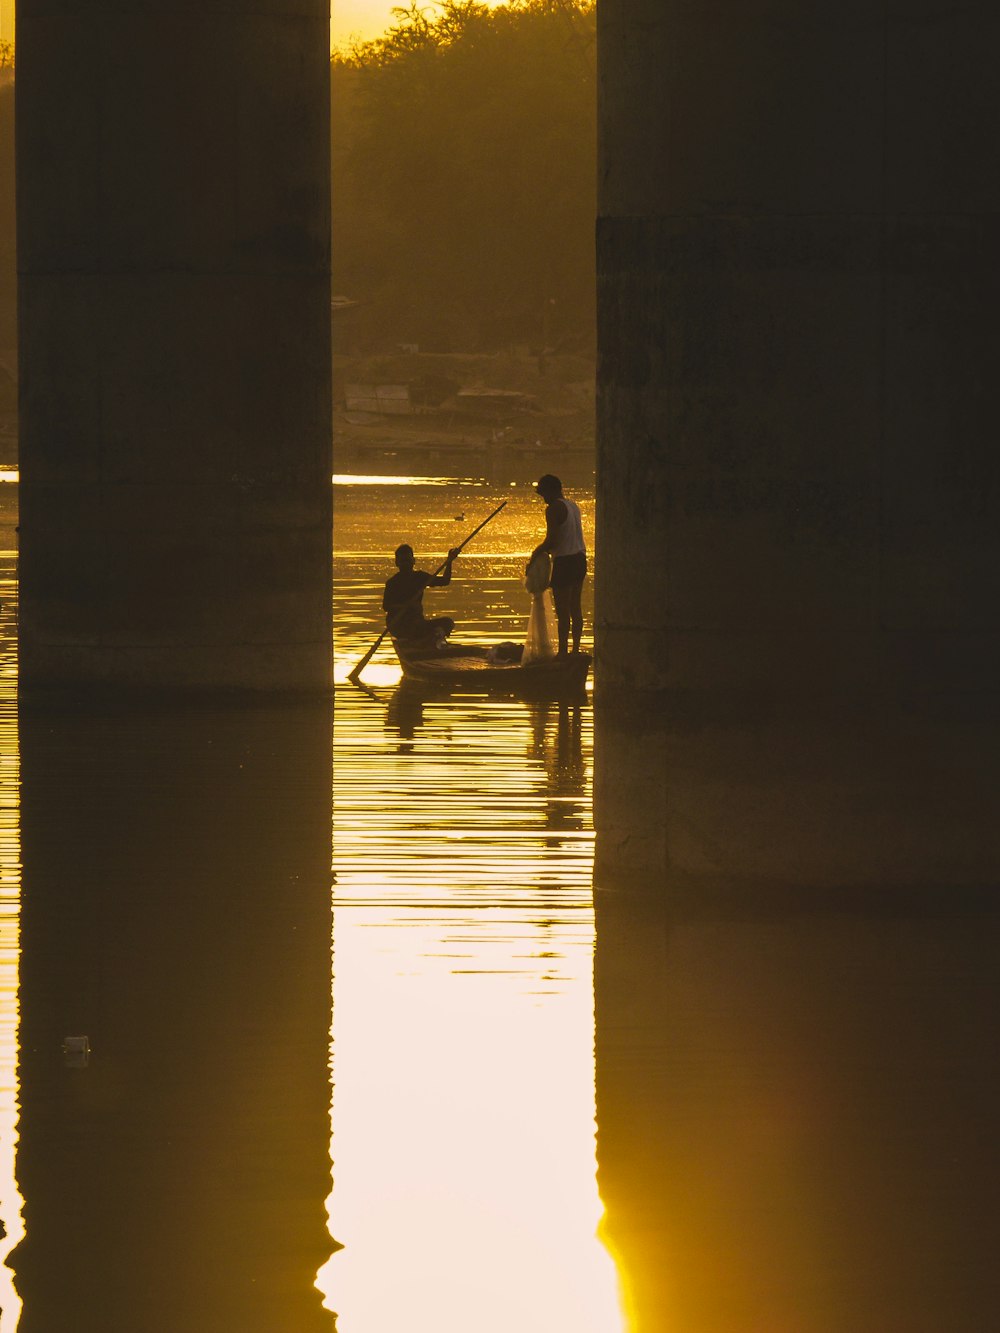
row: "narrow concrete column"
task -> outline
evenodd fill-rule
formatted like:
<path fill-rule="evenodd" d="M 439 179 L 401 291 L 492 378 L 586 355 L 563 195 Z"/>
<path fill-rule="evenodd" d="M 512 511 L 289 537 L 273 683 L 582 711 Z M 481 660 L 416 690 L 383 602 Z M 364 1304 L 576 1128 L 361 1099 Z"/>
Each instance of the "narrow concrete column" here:
<path fill-rule="evenodd" d="M 320 689 L 330 683 L 331 447 L 329 324 L 329 6 L 326 0 L 168 0 L 152 9 L 140 0 L 24 0 L 18 12 L 18 211 L 21 405 L 21 678 L 23 688 L 133 684 L 146 687 Z"/>
<path fill-rule="evenodd" d="M 603 0 L 600 7 L 599 434 L 599 683 L 605 692 L 654 689 L 816 692 L 995 689 L 1000 676 L 1000 375 L 1000 279 L 999 83 L 989 60 L 1000 25 L 994 5 L 921 0 L 877 6 L 862 0 L 711 0 Z"/>

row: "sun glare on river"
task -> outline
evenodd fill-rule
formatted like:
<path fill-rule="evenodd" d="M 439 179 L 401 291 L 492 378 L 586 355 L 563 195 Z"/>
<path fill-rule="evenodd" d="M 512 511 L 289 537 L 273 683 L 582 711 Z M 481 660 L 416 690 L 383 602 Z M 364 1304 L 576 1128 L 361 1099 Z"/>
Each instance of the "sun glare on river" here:
<path fill-rule="evenodd" d="M 474 697 L 423 698 L 398 685 L 398 666 L 388 653 L 365 671 L 366 690 L 338 686 L 334 746 L 334 939 L 331 1235 L 338 1247 L 317 1278 L 342 1333 L 624 1333 L 617 1271 L 597 1235 L 603 1211 L 596 1180 L 590 709 L 586 702 L 554 703 Z M 355 662 L 380 628 L 379 603 L 387 547 L 404 536 L 429 553 L 449 543 L 456 512 L 467 527 L 495 508 L 496 495 L 471 482 L 454 485 L 445 503 L 435 488 L 397 483 L 343 488 L 338 507 L 341 546 L 336 558 L 339 663 Z M 541 512 L 527 496 L 512 503 L 439 597 L 466 639 L 495 640 L 523 633 L 523 561 Z"/>
<path fill-rule="evenodd" d="M 475 921 L 428 922 L 421 910 L 343 908 L 336 913 L 332 1232 L 344 1249 L 333 1256 L 318 1278 L 328 1306 L 338 1312 L 340 1333 L 390 1333 L 407 1328 L 446 1333 L 553 1333 L 618 1333 L 622 1326 L 614 1264 L 595 1236 L 602 1211 L 595 1178 L 589 933 L 581 921 L 573 939 L 560 939 L 561 962 L 550 964 L 551 932 L 540 923 L 519 923 L 504 909 L 481 911 Z"/>

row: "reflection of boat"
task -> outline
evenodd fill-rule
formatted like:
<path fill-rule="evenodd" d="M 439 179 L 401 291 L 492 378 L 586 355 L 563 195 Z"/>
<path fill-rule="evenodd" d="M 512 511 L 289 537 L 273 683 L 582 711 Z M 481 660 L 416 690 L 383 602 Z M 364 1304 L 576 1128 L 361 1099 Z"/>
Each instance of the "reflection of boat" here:
<path fill-rule="evenodd" d="M 490 650 L 484 647 L 448 645 L 435 651 L 407 650 L 398 644 L 394 644 L 405 677 L 410 680 L 450 687 L 465 686 L 475 690 L 513 692 L 534 697 L 567 697 L 583 690 L 591 663 L 590 654 L 577 654 L 562 658 L 551 658 L 524 666 L 518 661 L 492 661 Z"/>

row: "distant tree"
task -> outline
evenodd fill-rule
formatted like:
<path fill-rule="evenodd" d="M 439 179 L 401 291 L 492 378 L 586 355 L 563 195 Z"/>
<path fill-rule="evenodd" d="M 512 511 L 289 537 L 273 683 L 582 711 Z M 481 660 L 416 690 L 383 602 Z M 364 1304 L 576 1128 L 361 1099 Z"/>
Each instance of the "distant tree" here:
<path fill-rule="evenodd" d="M 384 337 L 453 349 L 489 348 L 512 342 L 589 344 L 593 336 L 593 240 L 596 162 L 595 85 L 592 51 L 595 6 L 575 0 L 512 0 L 494 9 L 476 0 L 446 0 L 433 8 L 414 3 L 394 11 L 394 23 L 385 36 L 333 57 L 333 180 L 335 289 L 367 301 L 369 325 Z"/>
<path fill-rule="evenodd" d="M 413 342 L 446 350 L 488 350 L 518 342 L 588 348 L 593 341 L 596 132 L 594 60 L 595 8 L 592 0 L 513 0 L 492 9 L 479 0 L 447 0 L 432 6 L 415 1 L 395 11 L 390 31 L 331 59 L 334 290 L 364 302 L 357 312 L 375 342 Z M 15 341 L 13 129 L 13 45 L 0 41 L 0 70 L 10 69 L 9 82 L 0 82 L 0 348 Z"/>

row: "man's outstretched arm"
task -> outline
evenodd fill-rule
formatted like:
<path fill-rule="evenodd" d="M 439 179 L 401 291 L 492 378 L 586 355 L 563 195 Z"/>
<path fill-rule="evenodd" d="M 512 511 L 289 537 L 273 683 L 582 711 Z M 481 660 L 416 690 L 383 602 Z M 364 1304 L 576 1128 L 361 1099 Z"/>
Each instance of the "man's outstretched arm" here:
<path fill-rule="evenodd" d="M 459 552 L 457 548 L 453 548 L 448 553 L 444 570 L 440 575 L 434 575 L 429 577 L 429 581 L 427 586 L 437 587 L 446 586 L 451 582 L 452 572 L 452 563 L 458 556 Z"/>

